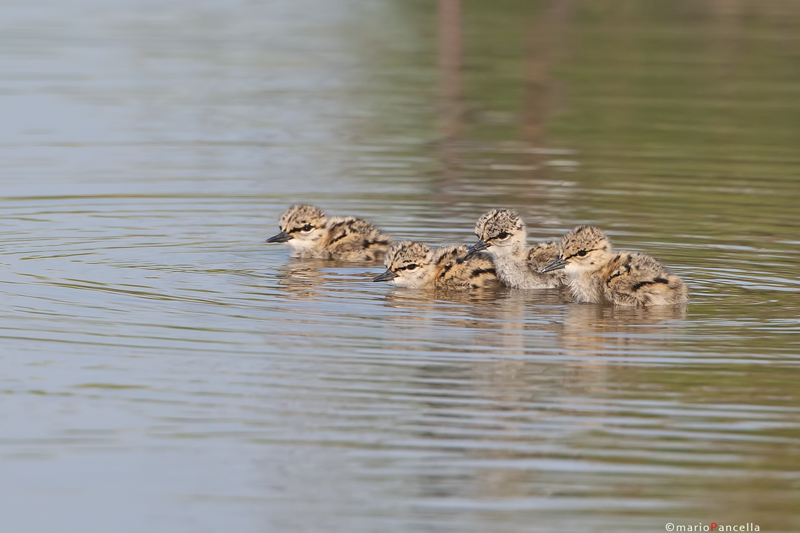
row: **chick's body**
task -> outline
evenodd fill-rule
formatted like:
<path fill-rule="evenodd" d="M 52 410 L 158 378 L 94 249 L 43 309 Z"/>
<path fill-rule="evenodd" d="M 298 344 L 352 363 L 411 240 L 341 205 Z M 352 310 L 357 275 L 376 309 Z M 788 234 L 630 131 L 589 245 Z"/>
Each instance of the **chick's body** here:
<path fill-rule="evenodd" d="M 279 219 L 280 233 L 270 238 L 266 242 L 284 242 L 291 246 L 293 257 L 332 259 L 344 261 L 372 261 L 382 258 L 391 243 L 391 239 L 366 220 L 354 217 L 329 217 L 319 208 L 306 205 L 291 206 Z"/>
<path fill-rule="evenodd" d="M 469 250 L 474 253 L 484 250 L 492 257 L 497 273 L 498 279 L 506 286 L 522 289 L 534 289 L 555 288 L 563 286 L 566 281 L 566 275 L 562 272 L 541 273 L 542 269 L 558 258 L 559 254 L 558 244 L 551 241 L 541 242 L 531 248 L 527 247 L 527 232 L 525 224 L 516 212 L 504 209 L 497 209 L 486 213 L 479 218 L 476 224 L 475 233 L 481 240 Z"/>
<path fill-rule="evenodd" d="M 386 272 L 376 277 L 373 281 L 391 281 L 400 287 L 415 288 L 431 288 L 453 290 L 462 290 L 475 289 L 493 286 L 497 284 L 494 266 L 491 259 L 486 254 L 477 254 L 467 257 L 468 247 L 459 245 L 442 246 L 433 250 L 422 243 L 411 241 L 401 241 L 392 245 L 387 253 L 385 260 Z"/>
<path fill-rule="evenodd" d="M 562 238 L 560 257 L 542 270 L 547 271 L 562 269 L 567 273 L 570 290 L 578 302 L 608 303 L 624 306 L 653 306 L 685 303 L 687 299 L 687 287 L 679 277 L 669 272 L 659 261 L 645 254 L 613 251 L 610 241 L 602 231 L 592 226 L 579 226 Z"/>

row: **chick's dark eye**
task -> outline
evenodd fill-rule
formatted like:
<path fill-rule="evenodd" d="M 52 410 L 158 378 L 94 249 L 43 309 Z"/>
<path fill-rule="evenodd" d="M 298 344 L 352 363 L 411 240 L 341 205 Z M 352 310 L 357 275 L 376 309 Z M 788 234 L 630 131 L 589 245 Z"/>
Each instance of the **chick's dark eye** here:
<path fill-rule="evenodd" d="M 495 238 L 502 240 L 503 240 L 509 237 L 510 235 L 510 234 L 506 232 L 502 232 Z"/>
<path fill-rule="evenodd" d="M 418 266 L 417 264 L 410 264 L 405 267 L 405 270 L 412 271 L 419 267 Z"/>
<path fill-rule="evenodd" d="M 585 250 L 580 250 L 576 255 L 580 257 L 583 257 L 587 255 L 587 251 Z"/>
<path fill-rule="evenodd" d="M 307 232 L 312 230 L 313 228 L 311 224 L 307 224 L 301 228 L 301 231 Z"/>

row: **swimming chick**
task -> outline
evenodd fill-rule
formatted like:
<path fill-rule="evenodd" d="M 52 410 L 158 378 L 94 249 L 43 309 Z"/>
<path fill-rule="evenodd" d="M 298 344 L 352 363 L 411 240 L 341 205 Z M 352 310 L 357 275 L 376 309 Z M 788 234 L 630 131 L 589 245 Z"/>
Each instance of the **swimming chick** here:
<path fill-rule="evenodd" d="M 416 288 L 431 288 L 459 290 L 483 288 L 498 284 L 494 266 L 487 254 L 473 254 L 467 258 L 467 246 L 442 246 L 434 250 L 422 243 L 411 241 L 401 241 L 393 244 L 389 249 L 385 258 L 386 272 L 374 278 L 373 282 L 390 281 L 401 287 Z"/>
<path fill-rule="evenodd" d="M 656 260 L 646 254 L 613 251 L 610 241 L 602 231 L 593 226 L 579 226 L 563 237 L 560 246 L 560 257 L 541 271 L 548 272 L 563 269 L 567 273 L 572 294 L 578 302 L 610 303 L 626 306 L 649 306 L 679 304 L 687 301 L 687 288 L 679 277 L 670 273 Z"/>
<path fill-rule="evenodd" d="M 280 233 L 268 239 L 266 243 L 287 243 L 292 249 L 292 256 L 307 258 L 327 258 L 345 261 L 370 261 L 382 258 L 390 245 L 391 239 L 367 221 L 353 217 L 329 217 L 319 208 L 308 205 L 295 205 L 286 210 L 279 219 Z"/>
<path fill-rule="evenodd" d="M 468 250 L 470 254 L 485 250 L 492 257 L 497 273 L 498 279 L 504 284 L 513 288 L 530 289 L 553 288 L 560 287 L 566 283 L 566 275 L 562 272 L 541 273 L 541 270 L 559 257 L 558 244 L 552 241 L 542 242 L 531 248 L 526 247 L 527 231 L 524 223 L 516 212 L 503 209 L 496 209 L 481 215 L 476 224 L 475 233 L 480 240 Z"/>

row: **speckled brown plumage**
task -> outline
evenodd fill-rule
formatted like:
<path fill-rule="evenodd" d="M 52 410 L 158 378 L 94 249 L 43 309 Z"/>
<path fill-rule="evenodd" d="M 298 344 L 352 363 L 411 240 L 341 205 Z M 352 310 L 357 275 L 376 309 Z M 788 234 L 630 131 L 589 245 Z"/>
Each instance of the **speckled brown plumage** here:
<path fill-rule="evenodd" d="M 490 258 L 484 254 L 474 254 L 467 258 L 468 247 L 459 245 L 445 246 L 433 249 L 421 243 L 412 241 L 401 241 L 393 244 L 387 253 L 385 260 L 386 272 L 375 278 L 375 281 L 391 281 L 399 286 L 411 288 L 430 288 L 454 290 L 463 290 L 483 288 L 497 284 L 494 266 Z"/>
<path fill-rule="evenodd" d="M 531 248 L 527 246 L 527 230 L 525 224 L 515 211 L 503 209 L 496 209 L 486 213 L 479 218 L 476 224 L 475 233 L 480 240 L 471 250 L 485 250 L 492 258 L 496 268 L 498 279 L 504 284 L 512 288 L 531 289 L 554 288 L 564 286 L 567 276 L 562 272 L 541 273 L 542 269 L 558 257 L 558 244 L 550 241 L 540 243 Z"/>
<path fill-rule="evenodd" d="M 594 226 L 579 226 L 564 236 L 560 245 L 561 251 L 559 259 L 545 269 L 564 269 L 568 276 L 570 290 L 578 302 L 610 303 L 626 306 L 649 306 L 679 304 L 687 301 L 687 288 L 679 277 L 671 273 L 656 259 L 641 253 L 615 252 L 606 234 Z"/>
<path fill-rule="evenodd" d="M 333 259 L 345 261 L 374 261 L 382 258 L 391 243 L 391 239 L 366 220 L 354 217 L 329 217 L 318 207 L 307 205 L 294 205 L 283 213 L 279 221 L 280 233 L 271 238 L 266 242 L 286 242 L 292 249 L 292 255 L 296 257 Z"/>

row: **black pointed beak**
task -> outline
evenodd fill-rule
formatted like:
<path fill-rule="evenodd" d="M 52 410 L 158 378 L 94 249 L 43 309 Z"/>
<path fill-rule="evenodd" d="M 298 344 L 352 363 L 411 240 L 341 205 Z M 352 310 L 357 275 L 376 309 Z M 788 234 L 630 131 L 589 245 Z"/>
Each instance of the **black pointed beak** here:
<path fill-rule="evenodd" d="M 568 263 L 569 262 L 565 260 L 560 258 L 540 270 L 541 273 L 545 273 L 565 268 Z"/>
<path fill-rule="evenodd" d="M 480 239 L 478 242 L 469 248 L 466 257 L 469 257 L 473 255 L 490 247 L 492 245 Z"/>
<path fill-rule="evenodd" d="M 273 236 L 266 240 L 266 243 L 283 243 L 288 241 L 294 238 L 293 236 L 283 231 Z"/>
<path fill-rule="evenodd" d="M 379 275 L 372 279 L 373 282 L 377 282 L 390 281 L 397 277 L 397 274 L 390 270 L 386 270 L 385 272 Z"/>

